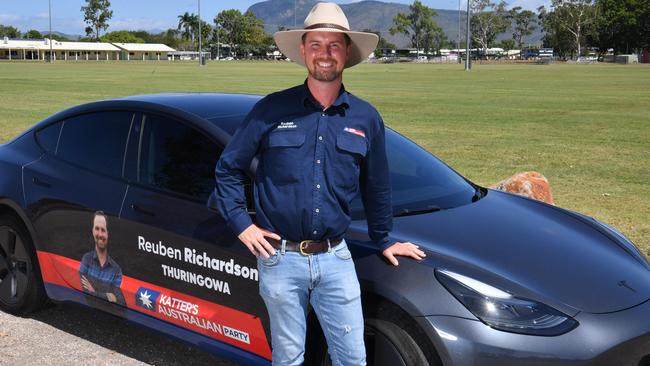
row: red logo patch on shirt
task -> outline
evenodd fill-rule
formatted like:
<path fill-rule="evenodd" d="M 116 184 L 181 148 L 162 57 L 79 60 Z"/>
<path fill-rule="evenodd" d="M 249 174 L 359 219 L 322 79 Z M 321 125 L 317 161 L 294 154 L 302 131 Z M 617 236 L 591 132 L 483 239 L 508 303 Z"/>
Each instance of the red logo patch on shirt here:
<path fill-rule="evenodd" d="M 365 138 L 365 134 L 363 131 L 352 128 L 346 127 L 345 126 L 344 131 L 360 136 Z"/>

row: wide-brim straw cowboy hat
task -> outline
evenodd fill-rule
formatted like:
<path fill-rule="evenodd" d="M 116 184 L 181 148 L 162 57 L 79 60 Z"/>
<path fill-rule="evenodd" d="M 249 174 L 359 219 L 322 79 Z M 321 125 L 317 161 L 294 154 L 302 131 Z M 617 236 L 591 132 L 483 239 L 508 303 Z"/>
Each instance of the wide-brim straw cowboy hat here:
<path fill-rule="evenodd" d="M 345 69 L 351 67 L 366 59 L 375 49 L 379 39 L 377 35 L 372 33 L 350 31 L 349 24 L 347 18 L 340 7 L 334 3 L 317 3 L 311 10 L 305 19 L 304 24 L 304 29 L 300 29 L 276 32 L 274 35 L 275 42 L 280 50 L 286 57 L 299 64 L 305 66 L 300 50 L 303 35 L 308 32 L 331 32 L 344 33 L 348 35 L 351 41 L 351 49 L 346 62 Z"/>

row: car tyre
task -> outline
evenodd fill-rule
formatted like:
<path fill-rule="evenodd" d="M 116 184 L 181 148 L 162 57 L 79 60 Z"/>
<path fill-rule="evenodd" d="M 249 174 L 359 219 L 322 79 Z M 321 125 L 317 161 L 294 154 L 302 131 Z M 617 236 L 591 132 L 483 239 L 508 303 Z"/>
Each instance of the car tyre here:
<path fill-rule="evenodd" d="M 0 310 L 17 315 L 25 315 L 42 307 L 47 300 L 38 268 L 38 264 L 30 235 L 22 223 L 15 216 L 0 213 Z"/>
<path fill-rule="evenodd" d="M 429 364 L 424 354 L 410 335 L 404 330 L 395 324 L 385 320 L 370 318 L 372 319 L 364 319 L 365 325 L 364 335 L 367 357 L 366 361 L 368 365 L 379 366 L 428 366 Z M 307 365 L 330 366 L 331 362 L 327 350 L 327 343 L 319 327 L 318 332 L 313 338 L 308 339 L 309 350 L 307 350 L 305 364 Z"/>
<path fill-rule="evenodd" d="M 365 319 L 365 335 L 368 361 L 368 365 L 392 365 L 415 366 L 428 366 L 429 364 L 424 354 L 410 335 L 406 331 L 395 324 L 384 320 L 376 319 Z"/>

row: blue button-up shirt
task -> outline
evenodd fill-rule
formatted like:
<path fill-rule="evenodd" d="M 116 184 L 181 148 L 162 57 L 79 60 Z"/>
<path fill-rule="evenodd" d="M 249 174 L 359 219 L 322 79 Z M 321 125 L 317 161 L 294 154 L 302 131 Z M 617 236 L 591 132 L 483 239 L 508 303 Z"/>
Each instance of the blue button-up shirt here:
<path fill-rule="evenodd" d="M 125 300 L 120 288 L 122 281 L 122 269 L 109 255 L 103 267 L 100 263 L 95 248 L 85 254 L 82 258 L 79 270 L 79 275 L 85 277 L 93 287 L 95 291 L 93 295 L 108 301 L 107 293 L 111 293 L 115 295 L 117 304 L 125 305 Z"/>
<path fill-rule="evenodd" d="M 351 202 L 360 191 L 367 218 L 369 236 L 382 250 L 395 243 L 388 235 L 392 227 L 391 189 L 385 148 L 384 125 L 379 113 L 368 103 L 347 92 L 343 87 L 332 106 L 324 110 L 311 94 L 306 84 L 268 95 L 258 102 L 245 119 L 222 154 L 216 168 L 218 207 L 232 229 L 238 235 L 253 223 L 247 211 L 244 184 L 246 173 L 254 156 L 259 157 L 254 189 L 257 224 L 290 241 L 335 239 L 343 237 L 350 223 Z"/>

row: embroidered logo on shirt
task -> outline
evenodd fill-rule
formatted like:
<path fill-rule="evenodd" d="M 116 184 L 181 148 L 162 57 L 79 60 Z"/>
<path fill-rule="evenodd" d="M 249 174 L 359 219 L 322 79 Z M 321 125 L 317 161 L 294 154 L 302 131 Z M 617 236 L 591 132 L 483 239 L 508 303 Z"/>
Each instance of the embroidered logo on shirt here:
<path fill-rule="evenodd" d="M 294 129 L 298 127 L 293 121 L 289 121 L 291 122 L 281 122 L 277 125 L 276 129 Z"/>
<path fill-rule="evenodd" d="M 346 127 L 345 126 L 344 131 L 360 136 L 365 138 L 365 134 L 363 131 L 352 128 Z"/>

